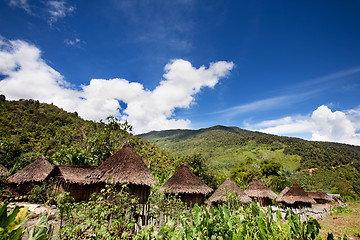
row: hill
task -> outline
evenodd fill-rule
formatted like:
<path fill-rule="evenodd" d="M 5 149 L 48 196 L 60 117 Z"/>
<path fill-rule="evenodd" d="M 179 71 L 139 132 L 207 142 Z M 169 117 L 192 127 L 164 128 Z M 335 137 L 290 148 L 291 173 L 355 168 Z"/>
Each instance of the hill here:
<path fill-rule="evenodd" d="M 285 177 L 291 181 L 296 181 L 305 186 L 310 190 L 322 190 L 330 192 L 340 192 L 348 195 L 360 193 L 360 147 L 336 143 L 306 141 L 298 138 L 283 137 L 240 129 L 236 127 L 214 126 L 214 127 L 197 130 L 177 130 L 155 131 L 139 135 L 142 139 L 146 139 L 174 155 L 182 155 L 201 154 L 209 165 L 212 170 L 223 176 L 230 176 L 241 185 L 245 185 L 248 179 L 255 176 L 264 177 L 261 164 L 280 163 L 281 167 L 277 175 Z M 274 178 L 265 178 L 262 180 L 275 182 Z"/>
<path fill-rule="evenodd" d="M 0 149 L 6 151 L 6 154 L 0 154 L 0 163 L 8 169 L 13 169 L 17 171 L 33 161 L 39 156 L 44 155 L 48 160 L 54 164 L 87 165 L 98 165 L 116 151 L 120 149 L 125 142 L 129 141 L 151 169 L 153 173 L 160 176 L 164 174 L 167 176 L 172 173 L 179 164 L 169 153 L 161 149 L 155 145 L 130 133 L 131 127 L 127 122 L 120 122 L 117 118 L 110 116 L 107 122 L 101 122 L 88 121 L 81 118 L 76 113 L 70 113 L 63 110 L 52 104 L 41 103 L 35 100 L 31 100 L 7 101 L 3 99 L 0 102 Z"/>

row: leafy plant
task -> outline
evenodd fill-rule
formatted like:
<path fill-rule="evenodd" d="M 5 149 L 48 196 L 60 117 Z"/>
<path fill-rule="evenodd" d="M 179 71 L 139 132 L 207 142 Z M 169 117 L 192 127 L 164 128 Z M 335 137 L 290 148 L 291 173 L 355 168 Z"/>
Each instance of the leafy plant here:
<path fill-rule="evenodd" d="M 9 212 L 9 215 L 7 212 L 7 207 L 8 203 L 7 201 L 1 206 L 0 211 L 0 239 L 5 240 L 14 240 L 21 239 L 22 234 L 23 232 L 23 228 L 21 228 L 21 227 L 32 214 L 27 214 L 28 208 L 29 207 L 20 208 L 16 206 L 13 210 Z"/>

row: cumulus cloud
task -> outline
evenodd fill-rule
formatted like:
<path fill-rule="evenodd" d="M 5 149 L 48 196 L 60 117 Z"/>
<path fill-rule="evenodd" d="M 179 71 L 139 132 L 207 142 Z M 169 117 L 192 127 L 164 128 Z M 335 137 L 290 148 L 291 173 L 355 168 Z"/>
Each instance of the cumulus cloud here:
<path fill-rule="evenodd" d="M 118 78 L 110 79 L 92 79 L 88 85 L 74 86 L 67 82 L 62 75 L 47 64 L 41 57 L 41 51 L 35 46 L 21 40 L 11 41 L 0 39 L 0 75 L 6 76 L 0 82 L 0 93 L 5 94 L 8 99 L 33 98 L 43 102 L 52 103 L 68 111 L 76 111 L 85 119 L 97 120 L 104 119 L 111 114 L 127 120 L 133 125 L 136 132 L 176 128 L 186 128 L 190 126 L 190 119 L 175 119 L 174 113 L 176 108 L 188 108 L 194 103 L 196 94 L 204 87 L 212 88 L 218 83 L 219 79 L 227 76 L 233 67 L 233 63 L 222 61 L 211 63 L 207 69 L 204 65 L 196 69 L 190 62 L 180 59 L 172 60 L 164 68 L 165 72 L 158 86 L 153 91 L 145 89 L 142 84 Z M 125 103 L 126 107 L 122 109 L 119 102 Z"/>
<path fill-rule="evenodd" d="M 360 107 L 354 109 L 342 111 L 332 111 L 328 106 L 322 105 L 315 110 L 310 116 L 296 116 L 294 117 L 290 116 L 276 120 L 266 121 L 256 124 L 247 124 L 248 128 L 266 133 L 279 135 L 294 134 L 311 134 L 311 140 L 318 141 L 325 141 L 338 142 L 356 145 L 360 145 L 360 134 L 358 133 L 360 129 Z"/>

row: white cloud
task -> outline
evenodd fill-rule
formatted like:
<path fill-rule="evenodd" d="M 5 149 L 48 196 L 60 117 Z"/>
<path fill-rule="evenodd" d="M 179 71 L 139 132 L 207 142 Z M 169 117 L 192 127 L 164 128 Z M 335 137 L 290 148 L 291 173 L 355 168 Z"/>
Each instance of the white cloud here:
<path fill-rule="evenodd" d="M 295 134 L 311 134 L 311 140 L 318 141 L 325 141 L 338 142 L 356 145 L 360 145 L 360 134 L 358 133 L 360 129 L 360 108 L 342 111 L 338 111 L 332 112 L 328 106 L 322 105 L 315 110 L 310 116 L 297 116 L 293 117 L 289 116 L 281 119 L 261 122 L 257 124 L 247 124 L 248 128 L 266 133 L 280 135 Z"/>
<path fill-rule="evenodd" d="M 63 18 L 75 11 L 75 7 L 71 5 L 70 5 L 64 0 L 39 1 L 39 3 L 35 5 L 34 4 L 30 4 L 28 0 L 11 0 L 9 1 L 8 2 L 9 6 L 14 7 L 22 8 L 24 10 L 29 14 L 33 16 L 36 16 L 47 19 L 50 25 L 57 21 L 58 19 Z"/>
<path fill-rule="evenodd" d="M 52 103 L 68 111 L 76 111 L 85 119 L 97 120 L 104 119 L 110 115 L 114 115 L 126 119 L 133 125 L 136 132 L 176 128 L 188 128 L 191 120 L 185 119 L 175 119 L 174 112 L 176 108 L 189 108 L 195 100 L 194 96 L 204 87 L 213 88 L 221 78 L 226 76 L 233 67 L 233 63 L 221 61 L 213 63 L 207 68 L 203 66 L 199 68 L 193 67 L 190 62 L 181 59 L 173 60 L 165 66 L 165 73 L 161 82 L 153 91 L 147 90 L 139 83 L 117 78 L 111 79 L 92 79 L 88 85 L 82 85 L 77 89 L 71 88 L 71 84 L 64 80 L 63 76 L 47 64 L 41 57 L 41 51 L 36 47 L 26 42 L 18 40 L 14 41 L 0 40 L 0 74 L 6 77 L 0 81 L 0 92 L 10 99 L 30 98 L 39 100 L 43 102 Z M 128 105 L 122 111 L 122 116 L 119 111 L 120 107 L 119 100 Z"/>
<path fill-rule="evenodd" d="M 67 46 L 78 48 L 79 48 L 82 41 L 78 38 L 73 38 L 75 39 L 65 39 L 64 42 Z"/>

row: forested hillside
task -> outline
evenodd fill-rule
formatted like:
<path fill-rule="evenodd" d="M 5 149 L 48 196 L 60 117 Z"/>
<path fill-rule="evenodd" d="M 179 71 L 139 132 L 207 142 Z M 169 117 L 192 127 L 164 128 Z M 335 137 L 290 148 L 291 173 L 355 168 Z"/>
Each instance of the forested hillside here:
<path fill-rule="evenodd" d="M 347 195 L 360 194 L 360 147 L 343 144 L 308 141 L 296 138 L 283 137 L 245 130 L 235 127 L 214 126 L 210 128 L 197 130 L 171 130 L 155 132 L 140 135 L 141 138 L 146 139 L 175 155 L 200 154 L 204 157 L 210 168 L 219 174 L 225 176 L 229 175 L 240 185 L 244 186 L 254 177 L 261 178 L 276 190 L 280 190 L 285 185 L 292 181 L 296 181 L 309 190 L 320 190 Z"/>
<path fill-rule="evenodd" d="M 174 157 L 157 146 L 130 133 L 131 127 L 127 122 L 121 122 L 115 117 L 108 117 L 106 122 L 96 122 L 83 120 L 76 113 L 69 113 L 51 104 L 40 103 L 34 100 L 5 101 L 0 101 L 0 149 L 6 151 L 6 154 L 0 154 L 0 163 L 8 169 L 14 172 L 22 168 L 32 162 L 38 157 L 44 155 L 52 164 L 87 165 L 99 165 L 113 153 L 121 148 L 126 141 L 130 142 L 140 156 L 144 159 L 151 170 L 159 179 L 166 179 L 173 173 L 176 168 L 184 162 L 187 162 L 194 172 L 196 172 L 209 184 L 213 186 L 216 184 L 207 170 L 203 160 L 200 156 Z"/>

